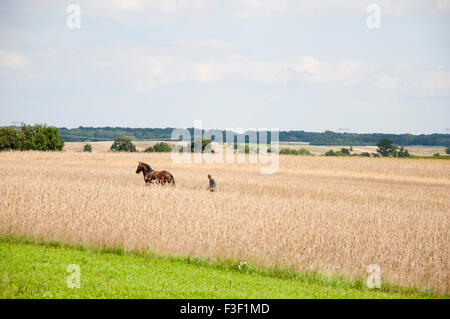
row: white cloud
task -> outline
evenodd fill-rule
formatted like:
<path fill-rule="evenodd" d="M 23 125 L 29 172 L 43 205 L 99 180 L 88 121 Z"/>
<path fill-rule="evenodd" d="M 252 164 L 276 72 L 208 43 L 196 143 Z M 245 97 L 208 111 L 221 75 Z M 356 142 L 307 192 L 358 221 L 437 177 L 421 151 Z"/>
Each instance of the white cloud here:
<path fill-rule="evenodd" d="M 220 58 L 205 60 L 197 60 L 176 56 L 149 56 L 134 53 L 134 58 L 127 54 L 127 58 L 112 64 L 120 65 L 123 72 L 127 73 L 129 77 L 133 79 L 133 91 L 143 91 L 163 86 L 184 83 L 212 83 L 225 80 L 235 81 L 240 80 L 251 82 L 278 85 L 284 85 L 294 78 L 301 79 L 308 82 L 332 86 L 348 86 L 362 83 L 367 80 L 371 68 L 360 61 L 345 60 L 335 64 L 331 64 L 312 57 L 303 57 L 298 60 L 291 61 L 275 60 L 259 60 L 249 59 L 241 56 Z"/>
<path fill-rule="evenodd" d="M 28 58 L 27 60 L 24 56 L 17 52 L 12 51 L 0 50 L 0 68 L 7 68 L 14 69 L 26 67 L 29 63 Z"/>
<path fill-rule="evenodd" d="M 134 53 L 119 57 L 117 61 L 109 64 L 118 66 L 121 70 L 131 82 L 133 91 L 145 91 L 157 88 L 162 86 L 191 83 L 197 83 L 206 84 L 226 80 L 242 80 L 252 82 L 275 84 L 286 83 L 289 79 L 288 66 L 283 62 L 277 61 L 255 60 L 250 60 L 244 57 L 227 57 L 212 59 L 198 60 L 177 56 L 146 56 L 142 53 Z"/>
<path fill-rule="evenodd" d="M 164 13 L 167 14 L 181 12 L 200 12 L 210 8 L 212 1 L 210 0 L 100 0 L 94 1 L 78 0 L 79 3 L 82 9 L 87 8 L 86 12 L 105 16 L 115 13 L 132 12 L 137 12 L 141 13 L 148 12 Z"/>
<path fill-rule="evenodd" d="M 171 42 L 172 45 L 185 49 L 187 48 L 192 49 L 198 49 L 203 50 L 208 49 L 231 50 L 236 47 L 231 43 L 219 39 L 211 38 L 207 38 L 209 39 L 193 40 L 182 40 Z"/>
<path fill-rule="evenodd" d="M 383 14 L 388 14 L 399 15 L 411 13 L 444 14 L 450 14 L 450 0 L 352 0 L 317 0 L 313 1 L 307 0 L 236 0 L 231 2 L 230 8 L 233 17 L 241 19 L 247 19 L 257 17 L 292 13 L 296 15 L 309 17 L 310 16 L 316 16 L 331 12 L 359 14 L 365 14 L 367 6 L 372 3 L 379 5 Z"/>
<path fill-rule="evenodd" d="M 245 19 L 257 17 L 262 16 L 268 16 L 274 14 L 282 14 L 286 12 L 289 8 L 289 0 L 275 0 L 277 1 L 269 0 L 232 0 L 229 6 L 232 12 L 232 16 L 239 19 Z"/>
<path fill-rule="evenodd" d="M 225 57 L 226 60 L 240 60 L 244 58 L 243 56 L 239 55 L 233 55 Z"/>
<path fill-rule="evenodd" d="M 29 73 L 31 74 L 27 74 L 26 77 L 28 79 L 34 80 L 35 79 L 40 79 L 41 77 L 41 75 L 39 74 L 33 73 Z"/>
<path fill-rule="evenodd" d="M 416 13 L 441 14 L 450 14 L 450 1 L 448 0 L 384 0 L 373 1 L 378 4 L 385 13 L 401 15 L 401 14 Z"/>
<path fill-rule="evenodd" d="M 329 84 L 335 86 L 347 86 L 361 83 L 369 77 L 370 73 L 374 71 L 374 67 L 366 64 L 359 60 L 343 60 L 335 64 L 320 60 L 310 56 L 300 57 L 298 64 L 293 67 L 294 70 L 302 74 L 307 82 L 316 83 Z"/>
<path fill-rule="evenodd" d="M 138 0 L 110 0 L 111 5 L 115 7 L 117 11 L 137 11 L 141 9 L 142 7 L 142 1 Z"/>
<path fill-rule="evenodd" d="M 380 75 L 373 85 L 376 88 L 384 90 L 393 90 L 398 88 L 400 84 L 400 80 L 396 77 L 394 76 L 384 75 Z"/>
<path fill-rule="evenodd" d="M 434 96 L 450 96 L 450 71 L 445 69 L 437 68 L 433 68 L 431 69 L 425 70 L 411 75 L 409 79 L 405 81 L 404 88 L 412 93 L 421 95 Z"/>
<path fill-rule="evenodd" d="M 210 13 L 214 11 L 221 11 L 225 8 L 227 14 L 238 19 L 244 19 L 291 14 L 303 17 L 314 17 L 329 13 L 345 13 L 365 15 L 367 6 L 374 3 L 380 6 L 382 14 L 401 15 L 413 13 L 439 15 L 450 15 L 450 0 L 313 0 L 232 0 L 224 5 L 218 0 L 98 0 L 94 1 L 88 0 L 79 0 L 75 2 L 81 6 L 82 15 L 120 18 L 121 13 L 137 13 L 141 14 L 152 13 L 172 14 L 181 13 Z M 40 12 L 60 10 L 61 0 L 44 0 L 40 1 L 24 0 L 19 3 L 26 6 L 31 4 Z"/>
<path fill-rule="evenodd" d="M 53 48 L 51 48 L 47 50 L 38 51 L 34 53 L 35 56 L 43 58 L 46 58 L 54 56 L 57 54 L 57 50 Z"/>
<path fill-rule="evenodd" d="M 235 55 L 211 58 L 199 56 L 182 56 L 172 53 L 149 56 L 146 50 L 136 50 L 102 56 L 94 66 L 116 70 L 121 78 L 126 79 L 133 91 L 140 92 L 156 89 L 160 87 L 183 84 L 209 84 L 224 81 L 242 81 L 272 85 L 285 85 L 293 81 L 298 81 L 325 87 L 358 87 L 381 91 L 387 91 L 420 96 L 450 96 L 450 71 L 442 66 L 425 69 L 412 68 L 407 65 L 401 64 L 394 66 L 369 63 L 362 60 L 343 59 L 334 62 L 326 61 L 310 56 L 303 56 L 293 60 L 271 59 L 251 59 L 243 56 Z"/>
<path fill-rule="evenodd" d="M 382 66 L 364 62 L 360 60 L 343 60 L 333 64 L 326 61 L 322 61 L 316 58 L 307 56 L 308 57 L 301 57 L 298 64 L 294 66 L 294 70 L 301 73 L 305 81 L 313 83 L 331 86 L 353 86 L 358 85 L 379 90 L 384 90 L 402 92 L 422 96 L 450 96 L 450 71 L 442 66 L 436 66 L 423 70 L 417 69 L 413 69 L 407 65 L 401 64 L 396 67 Z"/>

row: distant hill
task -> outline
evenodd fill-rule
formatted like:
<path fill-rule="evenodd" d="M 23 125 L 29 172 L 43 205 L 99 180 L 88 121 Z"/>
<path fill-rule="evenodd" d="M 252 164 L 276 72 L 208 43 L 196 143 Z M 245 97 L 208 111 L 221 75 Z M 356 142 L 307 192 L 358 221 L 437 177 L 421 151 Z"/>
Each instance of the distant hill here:
<path fill-rule="evenodd" d="M 312 145 L 375 145 L 380 138 L 390 138 L 398 145 L 414 145 L 437 146 L 450 146 L 450 134 L 423 134 L 419 135 L 407 134 L 396 134 L 368 133 L 361 134 L 357 133 L 339 133 L 330 131 L 320 132 L 290 131 L 280 131 L 279 136 L 280 141 L 301 142 L 308 142 Z M 171 140 L 171 135 L 174 128 L 134 128 L 112 127 L 80 127 L 72 129 L 59 128 L 61 138 L 68 142 L 97 141 L 113 140 L 118 137 L 128 136 L 135 140 Z M 188 129 L 193 136 L 193 128 Z M 225 139 L 225 131 L 215 131 L 222 132 Z"/>

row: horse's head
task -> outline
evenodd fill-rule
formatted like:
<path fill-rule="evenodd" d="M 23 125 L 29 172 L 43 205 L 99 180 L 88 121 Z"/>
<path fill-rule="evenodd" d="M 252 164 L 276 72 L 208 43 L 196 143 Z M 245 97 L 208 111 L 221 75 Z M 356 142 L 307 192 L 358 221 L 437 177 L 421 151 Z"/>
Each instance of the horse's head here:
<path fill-rule="evenodd" d="M 141 171 L 145 174 L 144 175 L 147 173 L 152 171 L 151 167 L 147 164 L 142 162 L 137 162 L 139 163 L 137 168 L 136 172 L 138 175 Z"/>
<path fill-rule="evenodd" d="M 143 167 L 142 162 L 138 162 L 138 166 L 136 172 L 138 175 L 143 169 Z"/>

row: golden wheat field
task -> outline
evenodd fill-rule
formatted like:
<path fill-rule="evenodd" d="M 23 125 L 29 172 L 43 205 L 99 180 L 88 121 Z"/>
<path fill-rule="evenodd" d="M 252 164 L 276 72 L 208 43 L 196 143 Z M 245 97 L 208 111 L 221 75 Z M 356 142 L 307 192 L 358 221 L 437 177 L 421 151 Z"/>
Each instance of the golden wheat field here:
<path fill-rule="evenodd" d="M 84 153 L 60 152 L 0 152 L 0 233 L 31 236 L 42 239 L 97 246 L 118 246 L 132 250 L 149 250 L 164 254 L 189 255 L 213 258 L 227 258 L 267 266 L 276 265 L 302 270 L 314 269 L 329 274 L 340 274 L 350 277 L 367 276 L 366 267 L 374 263 L 380 266 L 382 280 L 408 286 L 416 286 L 446 293 L 450 292 L 450 162 L 442 160 L 365 158 L 340 158 L 281 156 L 279 172 L 273 175 L 260 175 L 258 164 L 192 164 L 174 163 L 168 154 L 142 153 Z M 142 176 L 135 173 L 138 161 L 148 162 L 156 170 L 168 169 L 175 177 L 176 186 L 145 185 Z M 218 187 L 216 193 L 206 191 L 208 173 L 214 176 Z"/>

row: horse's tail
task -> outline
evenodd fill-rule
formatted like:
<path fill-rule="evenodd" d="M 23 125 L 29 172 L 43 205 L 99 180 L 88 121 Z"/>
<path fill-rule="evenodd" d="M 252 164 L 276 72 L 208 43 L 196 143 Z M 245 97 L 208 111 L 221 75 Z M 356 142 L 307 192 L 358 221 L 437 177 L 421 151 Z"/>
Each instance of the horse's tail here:
<path fill-rule="evenodd" d="M 172 181 L 172 184 L 175 185 L 175 180 L 172 174 L 169 173 L 171 177 Z"/>

